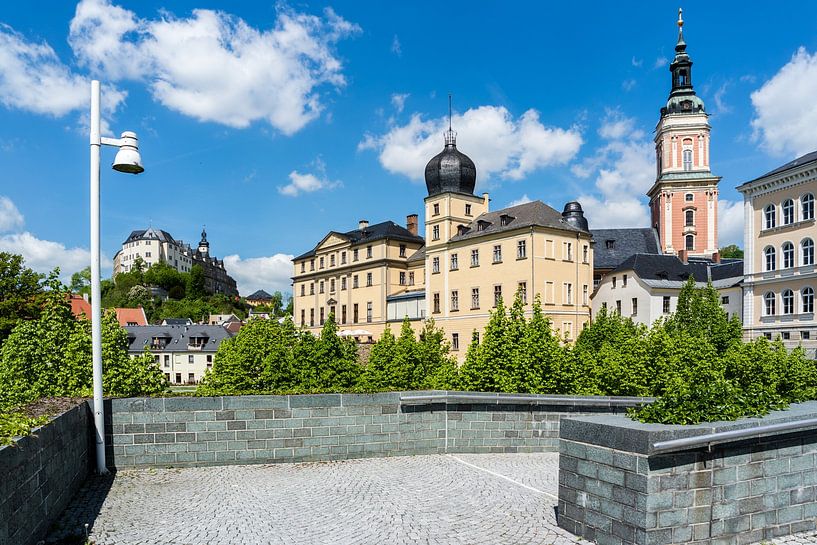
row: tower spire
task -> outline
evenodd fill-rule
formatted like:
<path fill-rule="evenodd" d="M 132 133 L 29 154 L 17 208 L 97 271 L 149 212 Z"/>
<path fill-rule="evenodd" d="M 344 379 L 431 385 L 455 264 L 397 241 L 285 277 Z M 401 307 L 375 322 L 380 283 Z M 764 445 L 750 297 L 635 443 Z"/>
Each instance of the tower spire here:
<path fill-rule="evenodd" d="M 678 39 L 676 46 L 676 52 L 682 52 L 685 50 L 686 46 L 683 35 L 683 27 L 684 23 L 682 15 L 683 10 L 679 7 L 678 14 L 678 19 L 677 24 L 679 28 L 679 32 Z"/>
<path fill-rule="evenodd" d="M 448 96 L 449 100 L 449 127 L 445 134 L 445 146 L 451 146 L 456 147 L 456 132 L 452 128 L 452 95 L 450 92 Z"/>

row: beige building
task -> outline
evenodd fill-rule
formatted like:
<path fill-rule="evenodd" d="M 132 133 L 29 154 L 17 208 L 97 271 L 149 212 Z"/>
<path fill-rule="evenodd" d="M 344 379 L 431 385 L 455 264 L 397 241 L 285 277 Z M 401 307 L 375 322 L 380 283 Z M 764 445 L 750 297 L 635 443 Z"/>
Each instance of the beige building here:
<path fill-rule="evenodd" d="M 744 245 L 745 249 L 744 312 L 744 331 L 747 339 L 764 335 L 770 338 L 780 337 L 788 347 L 802 345 L 813 359 L 817 354 L 817 325 L 814 312 L 814 294 L 817 287 L 817 270 L 815 266 L 815 241 L 817 237 L 817 225 L 815 221 L 815 196 L 817 192 L 817 152 L 811 152 L 737 188 L 744 196 Z"/>
<path fill-rule="evenodd" d="M 357 229 L 346 232 L 331 231 L 311 250 L 293 259 L 294 266 L 293 287 L 293 311 L 295 323 L 315 333 L 319 332 L 329 314 L 334 313 L 341 334 L 355 337 L 362 342 L 375 341 L 382 333 L 388 318 L 387 301 L 389 297 L 415 291 L 424 284 L 417 265 L 409 262 L 423 246 L 423 239 L 417 233 L 417 215 L 408 215 L 405 228 L 389 221 L 371 225 L 365 220 L 360 221 Z M 412 316 L 418 320 L 424 316 L 424 308 L 422 315 Z"/>

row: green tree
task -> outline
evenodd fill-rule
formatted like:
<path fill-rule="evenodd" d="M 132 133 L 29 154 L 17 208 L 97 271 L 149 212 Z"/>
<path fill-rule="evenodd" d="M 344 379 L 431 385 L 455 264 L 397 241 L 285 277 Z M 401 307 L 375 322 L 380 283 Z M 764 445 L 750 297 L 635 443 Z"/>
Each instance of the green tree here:
<path fill-rule="evenodd" d="M 337 334 L 337 329 L 334 314 L 331 313 L 325 322 L 320 335 L 314 342 L 308 341 L 300 345 L 300 355 L 305 365 L 302 369 L 302 376 L 301 385 L 308 389 L 328 390 L 335 389 L 347 389 L 356 385 L 362 369 L 357 362 L 356 346 L 354 341 L 340 338 Z M 303 337 L 308 340 L 308 335 Z"/>
<path fill-rule="evenodd" d="M 0 251 L 0 306 L 0 346 L 18 323 L 24 320 L 36 319 L 40 314 L 44 276 L 25 266 L 23 256 Z"/>
<path fill-rule="evenodd" d="M 395 356 L 396 340 L 387 323 L 383 333 L 376 343 L 372 346 L 368 361 L 361 374 L 360 381 L 361 387 L 370 390 L 395 390 L 399 388 L 395 384 L 395 378 L 391 376 L 392 364 Z"/>
<path fill-rule="evenodd" d="M 697 289 L 695 285 L 695 279 L 691 276 L 686 282 L 680 292 L 675 313 L 666 320 L 665 326 L 671 334 L 678 334 L 682 332 L 690 336 L 712 344 L 719 355 L 723 354 L 735 343 L 741 341 L 742 331 L 740 320 L 736 316 L 730 319 L 720 304 L 720 297 L 716 289 L 709 282 L 705 288 Z"/>
<path fill-rule="evenodd" d="M 200 299 L 206 297 L 207 294 L 205 282 L 204 269 L 199 265 L 197 264 L 192 266 L 187 278 L 186 293 L 188 297 L 195 299 Z"/>
<path fill-rule="evenodd" d="M 90 295 L 91 287 L 90 289 L 91 281 L 91 271 L 90 266 L 72 274 L 71 278 L 70 291 L 76 294 L 85 294 Z"/>
<path fill-rule="evenodd" d="M 744 255 L 744 252 L 741 248 L 734 244 L 731 244 L 719 250 L 720 258 L 726 258 L 743 259 Z"/>

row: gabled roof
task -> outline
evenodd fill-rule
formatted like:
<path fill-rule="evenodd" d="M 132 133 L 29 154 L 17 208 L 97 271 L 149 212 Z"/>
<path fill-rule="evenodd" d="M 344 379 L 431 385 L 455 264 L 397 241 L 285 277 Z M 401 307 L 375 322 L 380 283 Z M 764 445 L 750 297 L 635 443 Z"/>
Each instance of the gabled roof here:
<path fill-rule="evenodd" d="M 405 228 L 391 221 L 386 221 L 381 223 L 370 225 L 364 229 L 357 229 L 343 233 L 344 232 L 331 231 L 320 241 L 322 242 L 330 235 L 335 234 L 347 239 L 353 245 L 364 244 L 378 240 L 385 239 L 396 240 L 424 244 L 424 238 L 413 234 Z M 293 261 L 314 256 L 320 243 L 311 250 L 294 258 Z"/>
<path fill-rule="evenodd" d="M 90 319 L 92 311 L 90 303 L 81 296 L 72 294 L 70 297 L 70 303 L 72 312 L 74 316 L 78 318 L 83 315 L 84 315 L 86 319 Z"/>
<path fill-rule="evenodd" d="M 710 280 L 715 288 L 722 288 L 737 285 L 743 281 L 743 260 L 731 259 L 718 263 L 703 259 L 690 259 L 685 265 L 676 255 L 646 254 L 635 254 L 625 260 L 611 274 L 631 270 L 646 284 L 652 287 L 665 287 L 678 288 L 682 287 L 689 277 L 693 276 L 698 286 L 702 287 Z"/>
<path fill-rule="evenodd" d="M 167 242 L 175 244 L 179 244 L 169 233 L 163 230 L 151 227 L 146 230 L 133 230 L 124 243 L 140 240 L 158 240 L 162 242 Z"/>
<path fill-rule="evenodd" d="M 514 230 L 525 227 L 538 226 L 576 232 L 586 232 L 566 222 L 561 213 L 542 202 L 537 200 L 519 205 L 481 214 L 450 240 L 454 242 Z M 504 226 L 502 216 L 507 216 Z"/>
<path fill-rule="evenodd" d="M 593 248 L 595 269 L 614 269 L 633 254 L 661 254 L 657 232 L 650 228 L 623 228 L 621 229 L 596 229 L 590 230 L 595 243 Z"/>
<path fill-rule="evenodd" d="M 778 174 L 810 163 L 817 162 L 817 151 L 812 151 L 793 160 L 754 179 L 741 185 L 742 187 L 753 182 L 769 176 Z"/>
<path fill-rule="evenodd" d="M 154 337 L 161 337 L 169 340 L 161 352 L 187 352 L 190 337 L 207 337 L 207 342 L 197 351 L 215 353 L 222 341 L 232 336 L 225 328 L 219 325 L 193 325 L 191 326 L 126 326 L 130 343 L 128 349 L 129 353 L 141 353 L 146 347 L 150 348 Z"/>
<path fill-rule="evenodd" d="M 248 300 L 254 300 L 265 301 L 272 300 L 272 295 L 263 290 L 258 290 L 245 298 Z"/>
<path fill-rule="evenodd" d="M 162 320 L 162 325 L 172 325 L 177 326 L 192 325 L 193 323 L 190 318 L 166 318 Z"/>
<path fill-rule="evenodd" d="M 117 319 L 121 326 L 126 326 L 129 324 L 144 326 L 148 325 L 147 319 L 142 307 L 136 308 L 115 308 Z"/>

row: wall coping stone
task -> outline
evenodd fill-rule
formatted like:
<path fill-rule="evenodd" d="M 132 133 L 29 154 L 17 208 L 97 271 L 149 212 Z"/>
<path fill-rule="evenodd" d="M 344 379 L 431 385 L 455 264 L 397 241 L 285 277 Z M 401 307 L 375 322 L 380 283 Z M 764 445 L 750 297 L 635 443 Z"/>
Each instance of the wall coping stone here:
<path fill-rule="evenodd" d="M 580 407 L 634 407 L 653 402 L 654 398 L 645 397 L 605 396 L 580 396 L 537 394 L 523 394 L 480 392 L 440 391 L 430 392 L 402 392 L 400 396 L 400 405 L 422 405 L 438 403 L 446 403 L 506 405 L 510 404 L 563 406 Z"/>

